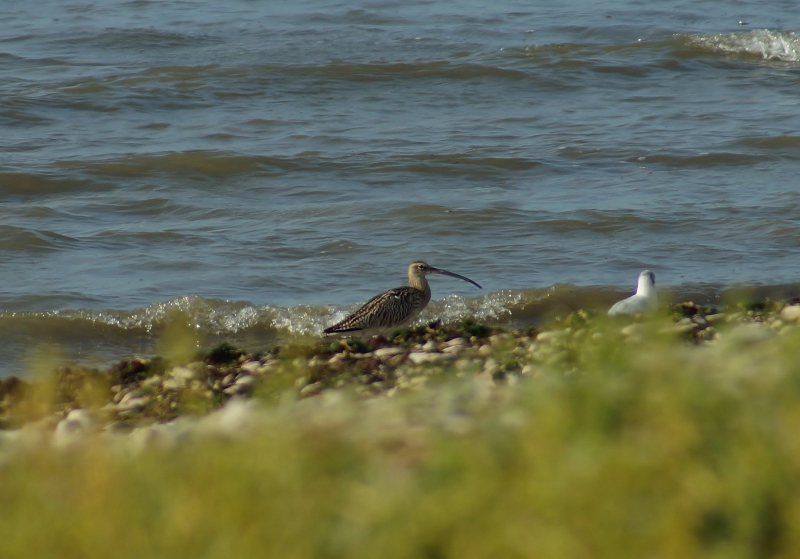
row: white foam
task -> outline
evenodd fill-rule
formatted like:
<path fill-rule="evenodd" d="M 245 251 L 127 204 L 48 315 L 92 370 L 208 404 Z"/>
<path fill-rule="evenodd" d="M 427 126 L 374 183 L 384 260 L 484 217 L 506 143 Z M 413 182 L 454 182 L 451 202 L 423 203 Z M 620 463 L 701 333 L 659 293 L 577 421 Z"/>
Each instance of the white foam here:
<path fill-rule="evenodd" d="M 695 36 L 690 37 L 690 42 L 713 51 L 734 54 L 740 54 L 755 55 L 767 60 L 777 60 L 791 62 L 800 61 L 800 34 L 795 32 L 779 32 L 763 29 L 746 32 L 740 32 L 725 34 L 715 34 Z"/>

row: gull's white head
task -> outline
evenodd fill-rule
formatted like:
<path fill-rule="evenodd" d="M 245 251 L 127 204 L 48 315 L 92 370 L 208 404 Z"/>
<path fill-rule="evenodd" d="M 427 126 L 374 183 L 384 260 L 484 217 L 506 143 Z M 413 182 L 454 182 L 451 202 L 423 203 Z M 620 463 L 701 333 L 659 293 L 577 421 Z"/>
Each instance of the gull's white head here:
<path fill-rule="evenodd" d="M 646 295 L 652 292 L 654 294 L 656 286 L 656 281 L 655 274 L 649 270 L 645 270 L 640 273 L 638 281 L 637 294 L 642 294 Z"/>

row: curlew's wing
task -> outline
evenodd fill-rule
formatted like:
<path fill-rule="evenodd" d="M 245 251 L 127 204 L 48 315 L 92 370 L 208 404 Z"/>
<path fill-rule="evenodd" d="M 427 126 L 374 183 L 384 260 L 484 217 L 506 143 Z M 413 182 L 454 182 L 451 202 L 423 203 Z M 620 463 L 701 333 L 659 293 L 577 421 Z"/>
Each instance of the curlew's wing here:
<path fill-rule="evenodd" d="M 341 333 L 380 328 L 387 328 L 399 326 L 411 319 L 425 306 L 425 298 L 423 292 L 408 286 L 404 286 L 386 291 L 374 297 L 353 313 L 338 323 L 324 330 L 325 334 L 336 333 Z"/>

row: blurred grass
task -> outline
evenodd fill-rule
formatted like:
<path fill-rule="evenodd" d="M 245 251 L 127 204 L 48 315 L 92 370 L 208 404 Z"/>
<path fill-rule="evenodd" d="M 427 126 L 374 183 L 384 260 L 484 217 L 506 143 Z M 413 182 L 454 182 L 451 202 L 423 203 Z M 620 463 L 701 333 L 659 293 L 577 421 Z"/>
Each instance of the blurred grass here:
<path fill-rule="evenodd" d="M 241 439 L 196 439 L 169 450 L 150 448 L 137 453 L 95 440 L 65 453 L 39 446 L 6 460 L 0 469 L 0 556 L 4 558 L 384 558 L 699 558 L 795 557 L 800 549 L 800 339 L 795 332 L 754 344 L 722 340 L 712 347 L 695 347 L 669 336 L 648 335 L 628 344 L 610 332 L 598 339 L 586 336 L 569 348 L 567 360 L 538 368 L 531 377 L 497 387 L 484 375 L 457 378 L 393 398 L 353 399 L 345 391 L 298 402 L 289 397 L 267 405 L 261 425 Z M 512 353 L 516 344 L 509 342 L 496 351 Z"/>

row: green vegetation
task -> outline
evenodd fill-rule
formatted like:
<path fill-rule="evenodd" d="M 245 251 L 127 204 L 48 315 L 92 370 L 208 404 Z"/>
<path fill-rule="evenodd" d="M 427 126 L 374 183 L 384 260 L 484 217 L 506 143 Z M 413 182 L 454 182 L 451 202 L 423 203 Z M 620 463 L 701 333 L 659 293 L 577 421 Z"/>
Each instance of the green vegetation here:
<path fill-rule="evenodd" d="M 234 430 L 218 430 L 170 444 L 134 444 L 136 434 L 158 417 L 147 412 L 160 400 L 146 388 L 177 377 L 163 361 L 121 365 L 110 382 L 94 372 L 68 396 L 58 383 L 38 393 L 40 424 L 48 406 L 74 407 L 78 399 L 105 421 L 138 426 L 130 435 L 102 431 L 66 448 L 54 449 L 47 438 L 13 446 L 8 437 L 37 429 L 34 422 L 0 440 L 0 558 L 348 558 L 676 558 L 794 557 L 800 544 L 800 327 L 781 322 L 775 309 L 753 307 L 725 317 L 686 305 L 672 309 L 671 317 L 628 326 L 576 312 L 545 331 L 504 332 L 471 323 L 449 328 L 431 326 L 398 334 L 392 340 L 332 341 L 283 347 L 257 360 L 227 345 L 206 357 L 202 376 L 191 377 L 189 366 L 182 392 L 159 385 L 166 401 L 177 401 L 191 393 L 212 403 L 195 413 L 217 408 L 235 394 L 253 394 L 252 420 Z M 108 407 L 106 396 L 126 391 L 127 382 L 150 401 L 131 415 Z M 250 370 L 257 379 L 245 392 L 221 380 Z M 30 384 L 14 405 L 30 410 L 36 390 Z"/>

